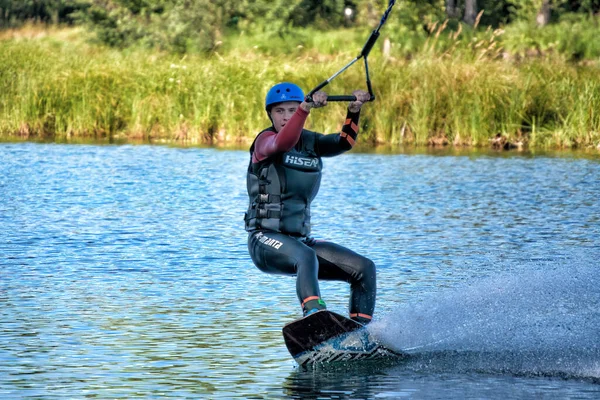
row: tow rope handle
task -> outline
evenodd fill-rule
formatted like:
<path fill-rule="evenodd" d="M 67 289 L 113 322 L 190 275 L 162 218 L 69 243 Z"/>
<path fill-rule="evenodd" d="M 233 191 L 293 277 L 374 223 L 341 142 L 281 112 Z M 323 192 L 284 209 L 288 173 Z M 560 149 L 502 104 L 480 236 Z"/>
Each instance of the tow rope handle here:
<path fill-rule="evenodd" d="M 378 27 L 374 30 L 372 32 L 362 49 L 360 54 L 349 63 L 329 78 L 318 85 L 307 94 L 304 101 L 313 102 L 312 95 L 330 83 L 334 79 L 342 73 L 357 61 L 362 58 L 364 58 L 367 88 L 370 95 L 369 101 L 374 101 L 375 97 L 370 80 L 368 64 L 368 55 L 379 37 L 380 33 L 379 32 L 387 19 L 396 0 L 390 0 L 387 8 L 382 17 Z M 329 102 L 356 101 L 356 96 L 352 95 L 328 95 L 327 100 Z"/>

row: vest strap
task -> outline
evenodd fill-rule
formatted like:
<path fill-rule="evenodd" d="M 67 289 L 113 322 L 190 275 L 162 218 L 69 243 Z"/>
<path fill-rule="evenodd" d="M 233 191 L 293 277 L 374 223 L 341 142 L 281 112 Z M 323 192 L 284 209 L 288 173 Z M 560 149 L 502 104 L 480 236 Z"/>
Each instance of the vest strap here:
<path fill-rule="evenodd" d="M 261 193 L 255 199 L 257 203 L 281 203 L 281 196 L 279 195 L 269 194 L 265 193 Z"/>
<path fill-rule="evenodd" d="M 256 217 L 259 219 L 272 218 L 278 219 L 281 218 L 281 213 L 280 211 L 270 210 L 259 208 L 258 210 L 257 208 L 257 213 Z"/>

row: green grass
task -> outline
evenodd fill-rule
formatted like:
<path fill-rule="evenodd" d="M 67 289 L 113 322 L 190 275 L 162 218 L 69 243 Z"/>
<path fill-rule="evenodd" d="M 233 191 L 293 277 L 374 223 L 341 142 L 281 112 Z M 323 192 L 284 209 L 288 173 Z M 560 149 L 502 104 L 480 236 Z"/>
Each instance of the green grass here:
<path fill-rule="evenodd" d="M 295 40 L 270 36 L 238 36 L 226 38 L 217 54 L 179 56 L 141 49 L 117 50 L 87 44 L 82 31 L 58 31 L 42 37 L 0 39 L 0 136 L 5 138 L 18 136 L 66 141 L 89 137 L 113 141 L 126 139 L 179 141 L 192 144 L 246 144 L 269 123 L 263 105 L 265 93 L 272 84 L 284 80 L 297 82 L 307 91 L 343 66 L 359 53 L 365 36 L 363 32 L 339 31 L 316 36 L 302 30 Z M 361 121 L 361 142 L 370 144 L 421 145 L 440 143 L 484 147 L 499 133 L 512 142 L 520 142 L 533 148 L 596 147 L 600 142 L 600 70 L 597 63 L 572 63 L 559 56 L 518 60 L 501 58 L 499 33 L 488 31 L 460 36 L 440 30 L 440 34 L 421 45 L 421 51 L 408 57 L 393 45 L 391 57 L 385 59 L 376 48 L 370 58 L 371 75 L 378 100 L 365 106 Z M 333 133 L 340 128 L 345 112 L 345 104 L 332 104 L 325 109 L 313 110 L 307 128 Z M 362 62 L 352 67 L 326 88 L 332 94 L 344 94 L 365 86 Z"/>

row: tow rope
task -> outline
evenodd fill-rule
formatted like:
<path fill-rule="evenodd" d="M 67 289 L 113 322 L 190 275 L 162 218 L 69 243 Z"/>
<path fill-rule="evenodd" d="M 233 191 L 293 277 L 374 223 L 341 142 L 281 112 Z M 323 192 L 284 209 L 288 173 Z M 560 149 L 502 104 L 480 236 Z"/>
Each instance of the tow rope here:
<path fill-rule="evenodd" d="M 369 101 L 375 101 L 375 96 L 372 89 L 369 73 L 368 60 L 368 55 L 376 42 L 380 34 L 379 31 L 385 23 L 396 1 L 397 0 L 390 0 L 387 8 L 383 15 L 377 28 L 373 30 L 358 56 L 326 80 L 322 82 L 309 92 L 306 97 L 306 101 L 312 102 L 312 96 L 313 94 L 327 85 L 335 78 L 346 70 L 356 62 L 362 58 L 364 58 L 366 77 L 366 82 L 369 93 L 371 97 Z M 356 101 L 356 97 L 353 95 L 329 95 L 326 101 Z"/>

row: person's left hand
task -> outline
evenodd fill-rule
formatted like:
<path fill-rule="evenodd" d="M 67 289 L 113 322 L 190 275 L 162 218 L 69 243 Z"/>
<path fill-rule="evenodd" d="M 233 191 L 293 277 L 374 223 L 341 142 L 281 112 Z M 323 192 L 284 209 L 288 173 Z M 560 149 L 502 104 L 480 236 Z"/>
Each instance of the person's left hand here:
<path fill-rule="evenodd" d="M 310 102 L 303 101 L 300 106 L 303 110 L 308 112 L 309 111 L 313 108 L 319 108 L 323 107 L 327 105 L 327 98 L 328 96 L 326 92 L 322 91 L 318 91 L 312 95 L 312 101 Z"/>
<path fill-rule="evenodd" d="M 357 99 L 357 100 L 350 103 L 349 103 L 348 107 L 349 111 L 355 113 L 359 111 L 364 103 L 369 101 L 371 97 L 371 96 L 368 92 L 361 90 L 357 90 L 353 92 L 353 94 Z"/>

